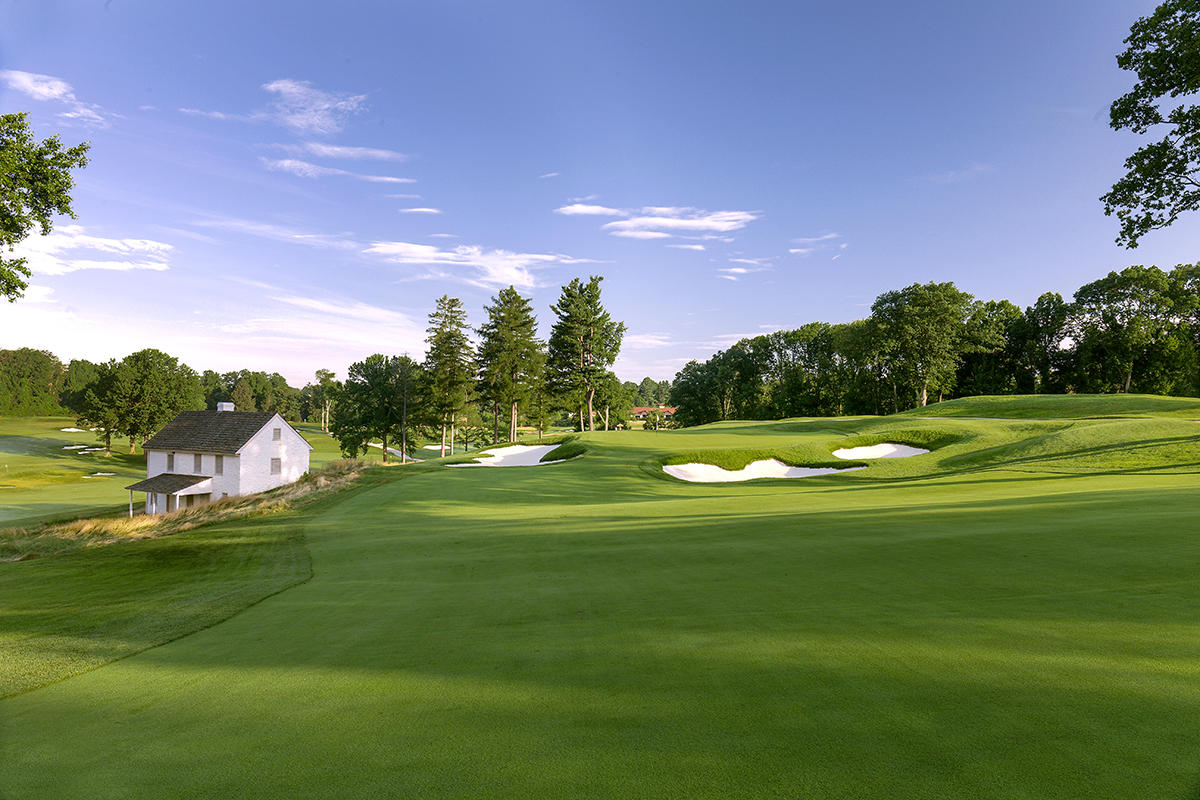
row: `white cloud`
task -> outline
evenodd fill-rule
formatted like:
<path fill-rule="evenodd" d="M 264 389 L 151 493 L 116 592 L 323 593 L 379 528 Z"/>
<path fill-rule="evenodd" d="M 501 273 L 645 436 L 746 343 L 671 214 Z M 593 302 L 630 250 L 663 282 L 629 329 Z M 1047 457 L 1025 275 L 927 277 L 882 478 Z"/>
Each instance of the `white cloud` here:
<path fill-rule="evenodd" d="M 429 234 L 429 238 L 441 238 L 445 239 L 456 238 L 461 238 L 457 235 L 448 233 L 432 233 L 434 234 Z"/>
<path fill-rule="evenodd" d="M 538 176 L 539 179 L 544 179 L 551 178 L 559 176 L 560 172 L 548 172 Z"/>
<path fill-rule="evenodd" d="M 422 196 L 419 194 L 388 194 L 384 197 L 392 199 L 421 199 Z"/>
<path fill-rule="evenodd" d="M 340 249 L 357 249 L 362 245 L 350 239 L 348 234 L 330 234 L 306 232 L 275 224 L 234 218 L 211 218 L 198 220 L 190 223 L 195 226 L 244 234 L 266 239 L 321 248 Z"/>
<path fill-rule="evenodd" d="M 755 258 L 731 258 L 728 260 L 732 263 L 744 264 L 754 266 L 762 267 L 769 263 L 769 259 Z"/>
<path fill-rule="evenodd" d="M 193 116 L 198 116 L 207 118 L 220 120 L 243 119 L 248 119 L 248 117 L 216 111 L 195 109 L 193 108 L 181 107 L 176 109 L 181 113 Z"/>
<path fill-rule="evenodd" d="M 629 230 L 630 231 L 613 231 L 612 235 L 617 237 L 639 239 L 647 240 L 652 239 L 671 238 L 671 234 L 663 232 L 657 231 Z"/>
<path fill-rule="evenodd" d="M 811 237 L 799 237 L 791 240 L 792 243 L 804 245 L 809 244 L 814 244 L 840 238 L 840 234 L 836 233 L 828 233 L 822 235 Z"/>
<path fill-rule="evenodd" d="M 705 251 L 706 249 L 704 245 L 696 244 L 670 244 L 665 247 L 695 251 Z"/>
<path fill-rule="evenodd" d="M 807 255 L 815 251 L 818 248 L 791 248 L 788 250 L 789 254 L 802 255 Z"/>
<path fill-rule="evenodd" d="M 55 304 L 56 300 L 52 298 L 55 290 L 51 287 L 31 284 L 26 287 L 22 297 L 22 302 L 28 304 Z"/>
<path fill-rule="evenodd" d="M 15 70 L 0 70 L 0 83 L 12 90 L 23 94 L 37 101 L 62 103 L 68 106 L 68 110 L 58 113 L 59 117 L 102 127 L 106 127 L 109 123 L 100 106 L 80 101 L 76 96 L 70 84 L 58 77 Z"/>
<path fill-rule="evenodd" d="M 300 133 L 330 134 L 340 131 L 349 117 L 365 109 L 366 95 L 356 95 L 326 92 L 315 88 L 308 82 L 291 79 L 281 79 L 262 85 L 263 90 L 277 95 L 271 107 L 271 115 L 279 123 Z"/>
<path fill-rule="evenodd" d="M 412 208 L 406 208 L 398 209 L 399 213 L 406 214 L 415 214 L 436 215 L 444 213 L 440 209 L 427 207 L 416 207 Z"/>
<path fill-rule="evenodd" d="M 598 205 L 594 205 L 579 203 L 572 203 L 572 204 L 555 209 L 554 213 L 565 215 L 589 215 L 612 216 L 627 216 L 628 212 L 618 209 Z"/>
<path fill-rule="evenodd" d="M 737 281 L 738 277 L 733 275 L 725 274 L 717 274 L 716 277 L 732 281 Z"/>
<path fill-rule="evenodd" d="M 393 241 L 389 242 L 375 242 L 363 252 L 383 257 L 392 263 L 455 268 L 452 272 L 441 270 L 420 277 L 457 279 L 482 288 L 493 288 L 511 285 L 528 291 L 537 285 L 532 270 L 557 264 L 578 263 L 578 260 L 559 254 L 540 254 L 518 253 L 498 249 L 490 250 L 474 245 L 460 245 L 448 250 L 430 245 Z M 473 275 L 463 276 L 460 268 L 473 269 Z"/>
<path fill-rule="evenodd" d="M 169 258 L 173 248 L 170 244 L 146 239 L 115 239 L 88 235 L 82 225 L 66 225 L 45 236 L 33 236 L 20 243 L 13 251 L 14 256 L 27 258 L 27 265 L 36 276 L 56 276 L 84 270 L 99 270 L 122 271 L 139 270 L 162 271 L 169 269 Z"/>
<path fill-rule="evenodd" d="M 262 163 L 270 170 L 286 172 L 305 178 L 315 178 L 327 176 L 346 176 L 370 182 L 401 183 L 414 183 L 415 179 L 360 174 L 338 168 L 322 166 L 296 159 L 273 159 L 261 158 Z"/>
<path fill-rule="evenodd" d="M 644 334 L 636 334 L 626 335 L 622 341 L 623 348 L 640 349 L 650 349 L 664 347 L 674 344 L 674 342 L 669 334 L 663 333 L 648 333 Z"/>
<path fill-rule="evenodd" d="M 761 213 L 746 211 L 709 211 L 687 207 L 665 207 L 650 206 L 641 209 L 638 216 L 606 223 L 603 228 L 613 235 L 637 238 L 662 238 L 684 233 L 717 234 L 739 230 L 761 217 Z M 654 232 L 655 236 L 634 235 Z"/>
<path fill-rule="evenodd" d="M 371 147 L 334 145 L 318 142 L 309 141 L 299 145 L 282 145 L 283 149 L 292 152 L 306 152 L 319 157 L 364 160 L 404 161 L 409 157 L 405 154 L 391 150 Z"/>

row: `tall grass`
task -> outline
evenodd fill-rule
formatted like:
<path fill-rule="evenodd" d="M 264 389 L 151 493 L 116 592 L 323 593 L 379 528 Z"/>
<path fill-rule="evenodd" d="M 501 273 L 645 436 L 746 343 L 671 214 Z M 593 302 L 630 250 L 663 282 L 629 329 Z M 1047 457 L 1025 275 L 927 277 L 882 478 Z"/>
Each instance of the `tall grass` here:
<path fill-rule="evenodd" d="M 254 516 L 262 516 L 301 507 L 329 494 L 346 489 L 357 481 L 364 471 L 378 467 L 359 461 L 339 461 L 315 472 L 308 473 L 293 483 L 257 494 L 230 497 L 211 503 L 162 514 L 108 517 L 99 517 L 0 530 L 0 562 L 21 561 L 119 542 L 167 536 L 212 524 Z"/>

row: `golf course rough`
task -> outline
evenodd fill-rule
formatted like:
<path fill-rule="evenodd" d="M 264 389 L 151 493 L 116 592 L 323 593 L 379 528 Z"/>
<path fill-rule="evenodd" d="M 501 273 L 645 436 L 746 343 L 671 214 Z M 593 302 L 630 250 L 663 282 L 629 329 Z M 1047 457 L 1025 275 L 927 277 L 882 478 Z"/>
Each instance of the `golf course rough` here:
<path fill-rule="evenodd" d="M 0 783 L 11 798 L 337 797 L 1074 798 L 1192 797 L 1200 779 L 1195 720 L 1200 717 L 1200 546 L 1197 534 L 1199 400 L 1184 414 L 1132 413 L 1115 398 L 1105 419 L 1072 418 L 1067 397 L 1053 412 L 1007 420 L 897 418 L 728 423 L 672 432 L 611 432 L 583 436 L 588 456 L 548 470 L 447 470 L 427 464 L 381 471 L 386 480 L 287 520 L 307 545 L 313 577 L 197 633 L 0 702 Z M 660 469 L 674 457 L 739 450 L 818 460 L 849 441 L 927 427 L 955 440 L 917 458 L 880 459 L 851 475 L 707 486 L 671 480 Z M 38 579 L 28 563 L 0 565 L 0 613 L 10 653 L 27 637 L 48 636 L 90 600 L 82 577 L 101 572 L 79 552 L 61 558 L 55 620 L 7 611 Z M 129 547 L 198 548 L 203 529 Z M 168 551 L 128 562 L 152 581 Z M 237 535 L 222 544 L 237 554 Z"/>

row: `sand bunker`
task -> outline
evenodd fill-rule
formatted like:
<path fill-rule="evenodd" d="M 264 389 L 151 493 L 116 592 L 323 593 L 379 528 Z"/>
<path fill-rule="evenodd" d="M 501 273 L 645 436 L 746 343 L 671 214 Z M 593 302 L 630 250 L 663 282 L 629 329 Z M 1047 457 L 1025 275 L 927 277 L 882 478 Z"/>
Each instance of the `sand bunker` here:
<path fill-rule="evenodd" d="M 82 429 L 71 427 L 67 427 L 65 428 L 61 428 L 60 431 L 65 432 L 86 432 Z"/>
<path fill-rule="evenodd" d="M 844 448 L 833 451 L 833 455 L 838 458 L 850 460 L 864 460 L 884 458 L 898 458 L 909 457 L 929 453 L 929 450 L 896 443 L 882 443 L 877 445 L 849 448 Z"/>
<path fill-rule="evenodd" d="M 430 450 L 435 451 L 439 451 L 442 449 L 440 444 L 432 444 L 430 445 L 425 445 L 422 449 Z"/>
<path fill-rule="evenodd" d="M 115 476 L 115 473 L 107 472 L 97 472 L 89 475 L 82 476 L 85 478 L 108 477 Z"/>
<path fill-rule="evenodd" d="M 80 444 L 76 445 L 63 446 L 62 449 L 69 450 L 77 450 L 86 448 L 88 446 L 85 444 Z"/>
<path fill-rule="evenodd" d="M 727 470 L 715 465 L 694 463 L 675 465 L 663 465 L 663 471 L 672 476 L 690 482 L 712 483 L 719 482 L 737 482 L 768 478 L 803 478 L 865 469 L 865 467 L 835 468 L 816 468 L 794 467 L 774 459 L 754 461 L 740 470 Z"/>
<path fill-rule="evenodd" d="M 545 464 L 561 463 L 562 460 L 540 462 L 541 458 L 558 447 L 558 445 L 513 445 L 506 447 L 482 451 L 475 463 L 455 464 L 445 465 L 450 467 L 479 466 L 537 466 Z"/>

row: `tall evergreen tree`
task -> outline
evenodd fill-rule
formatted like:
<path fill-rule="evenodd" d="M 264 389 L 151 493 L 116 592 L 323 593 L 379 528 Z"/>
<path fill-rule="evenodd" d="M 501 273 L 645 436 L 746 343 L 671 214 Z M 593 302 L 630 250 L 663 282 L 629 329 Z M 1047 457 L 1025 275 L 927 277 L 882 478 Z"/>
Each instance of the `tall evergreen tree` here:
<path fill-rule="evenodd" d="M 594 400 L 598 384 L 618 355 L 625 330 L 624 322 L 614 322 L 601 303 L 601 276 L 591 276 L 586 285 L 577 277 L 564 287 L 557 303 L 550 308 L 557 316 L 548 345 L 547 369 L 553 388 L 578 400 L 580 430 L 584 429 L 584 415 L 586 410 L 587 430 L 594 430 Z"/>
<path fill-rule="evenodd" d="M 473 355 L 467 332 L 467 316 L 460 299 L 443 295 L 437 302 L 435 309 L 430 315 L 426 341 L 429 346 L 424 363 L 428 381 L 429 407 L 441 429 L 441 455 L 446 456 L 446 436 L 449 429 L 451 453 L 454 447 L 454 426 L 457 415 L 465 407 L 469 390 L 473 380 Z"/>
<path fill-rule="evenodd" d="M 527 403 L 542 372 L 544 364 L 543 346 L 536 336 L 536 322 L 531 303 L 511 286 L 502 290 L 492 300 L 492 305 L 483 307 L 488 318 L 477 331 L 480 339 L 476 357 L 480 394 L 494 406 L 498 420 L 501 407 L 508 415 L 508 442 L 516 442 L 519 405 Z"/>

